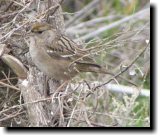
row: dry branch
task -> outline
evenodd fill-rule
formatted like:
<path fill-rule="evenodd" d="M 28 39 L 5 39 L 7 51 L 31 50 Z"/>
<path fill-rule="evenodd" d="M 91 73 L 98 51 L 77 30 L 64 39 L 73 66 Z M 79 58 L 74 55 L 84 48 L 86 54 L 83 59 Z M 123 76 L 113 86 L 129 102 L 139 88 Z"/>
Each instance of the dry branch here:
<path fill-rule="evenodd" d="M 85 17 L 93 11 L 97 4 L 98 4 L 99 0 L 94 0 L 92 1 L 80 11 L 72 18 L 68 21 L 67 21 L 65 26 L 66 28 L 72 25 L 73 25 L 74 22 L 79 20 Z"/>
<path fill-rule="evenodd" d="M 111 23 L 111 24 L 100 28 L 92 32 L 90 32 L 90 33 L 83 36 L 77 39 L 86 40 L 92 38 L 100 34 L 105 31 L 109 30 L 122 24 L 132 20 L 136 18 L 141 18 L 142 20 L 142 15 L 144 18 L 144 14 L 145 15 L 149 17 L 148 15 L 150 12 L 150 8 L 146 8 L 148 9 L 144 9 L 132 15 L 126 17 L 113 23 Z"/>

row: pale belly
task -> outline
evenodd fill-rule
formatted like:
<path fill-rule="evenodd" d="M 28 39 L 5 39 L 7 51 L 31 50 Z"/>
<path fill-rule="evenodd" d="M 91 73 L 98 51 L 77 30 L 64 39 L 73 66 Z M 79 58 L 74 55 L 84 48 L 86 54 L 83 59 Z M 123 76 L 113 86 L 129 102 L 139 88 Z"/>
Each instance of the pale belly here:
<path fill-rule="evenodd" d="M 77 72 L 72 70 L 72 71 L 67 67 L 63 67 L 67 65 L 64 65 L 64 63 L 57 63 L 59 64 L 55 63 L 46 63 L 45 66 L 41 67 L 41 68 L 40 70 L 46 74 L 48 76 L 56 79 L 57 80 L 68 80 L 74 77 L 77 73 Z M 37 64 L 37 67 L 42 64 L 39 64 L 41 63 Z"/>
<path fill-rule="evenodd" d="M 39 50 L 31 54 L 31 57 L 34 63 L 40 71 L 45 72 L 43 73 L 52 78 L 55 78 L 57 80 L 68 80 L 74 77 L 78 72 L 76 72 L 76 71 L 72 69 L 72 70 L 68 68 L 69 62 L 66 60 L 60 60 L 58 61 L 52 58 L 48 55 L 42 50 Z"/>

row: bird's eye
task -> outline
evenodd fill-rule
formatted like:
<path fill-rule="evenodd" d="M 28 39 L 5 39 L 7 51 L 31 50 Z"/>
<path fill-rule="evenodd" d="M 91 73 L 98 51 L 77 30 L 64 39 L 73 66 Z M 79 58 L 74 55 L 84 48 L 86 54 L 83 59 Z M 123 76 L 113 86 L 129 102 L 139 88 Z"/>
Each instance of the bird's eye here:
<path fill-rule="evenodd" d="M 37 31 L 38 34 L 42 34 L 43 31 Z"/>
<path fill-rule="evenodd" d="M 32 29 L 31 31 L 32 33 L 36 33 L 40 34 L 44 31 L 40 30 Z"/>

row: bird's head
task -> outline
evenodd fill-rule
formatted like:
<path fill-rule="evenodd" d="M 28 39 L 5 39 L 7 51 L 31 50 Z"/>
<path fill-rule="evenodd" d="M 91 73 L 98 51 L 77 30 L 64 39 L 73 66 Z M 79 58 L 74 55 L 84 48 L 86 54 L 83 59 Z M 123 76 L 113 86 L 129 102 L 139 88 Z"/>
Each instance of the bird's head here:
<path fill-rule="evenodd" d="M 33 24 L 31 28 L 31 32 L 39 34 L 43 33 L 45 31 L 53 29 L 51 28 L 53 27 L 49 24 L 45 23 L 37 23 Z"/>
<path fill-rule="evenodd" d="M 46 43 L 44 44 L 48 45 L 52 44 L 56 37 L 56 30 L 54 29 L 53 28 L 50 24 L 44 23 L 36 23 L 32 25 L 31 28 L 31 32 L 33 33 L 30 33 L 30 41 L 36 41 L 40 43 Z"/>

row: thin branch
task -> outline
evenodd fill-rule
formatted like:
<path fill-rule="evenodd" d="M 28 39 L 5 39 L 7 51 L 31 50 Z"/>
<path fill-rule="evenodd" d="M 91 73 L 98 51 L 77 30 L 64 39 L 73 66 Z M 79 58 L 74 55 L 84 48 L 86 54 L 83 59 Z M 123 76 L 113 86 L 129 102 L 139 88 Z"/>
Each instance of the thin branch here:
<path fill-rule="evenodd" d="M 116 15 L 109 15 L 111 16 L 99 17 L 98 17 L 88 21 L 80 23 L 72 27 L 70 27 L 66 30 L 68 31 L 69 30 L 82 29 L 83 27 L 87 27 L 92 25 L 96 25 L 98 23 L 103 22 L 109 20 L 113 20 L 113 19 L 121 17 L 122 16 Z"/>
<path fill-rule="evenodd" d="M 80 16 L 81 18 L 84 14 L 87 15 L 94 10 L 94 6 L 95 8 L 97 4 L 98 4 L 99 0 L 94 0 L 92 1 L 80 11 L 74 16 L 73 15 L 73 19 L 72 17 L 69 21 L 67 21 L 65 26 L 66 28 L 70 26 L 76 21 L 80 19 Z"/>
<path fill-rule="evenodd" d="M 98 86 L 93 89 L 96 90 L 96 89 L 101 87 L 109 83 L 120 75 L 125 72 L 137 61 L 139 57 L 143 55 L 143 54 L 149 46 L 150 42 L 148 42 L 148 43 L 145 47 L 136 57 L 126 68 L 118 73 L 113 77 L 109 80 L 101 85 Z M 87 94 L 87 96 L 88 96 L 88 95 Z"/>
<path fill-rule="evenodd" d="M 18 112 L 15 114 L 11 114 L 4 118 L 0 119 L 0 122 L 5 121 L 9 119 L 13 118 L 26 112 L 24 111 L 22 112 Z"/>
<path fill-rule="evenodd" d="M 20 91 L 20 89 L 16 87 L 5 83 L 0 81 L 0 85 L 3 85 L 4 87 L 8 87 L 15 90 Z"/>
<path fill-rule="evenodd" d="M 144 9 L 132 15 L 126 17 L 113 23 L 111 23 L 111 24 L 100 28 L 95 31 L 91 32 L 90 33 L 83 36 L 77 39 L 85 40 L 89 39 L 98 35 L 105 31 L 109 30 L 120 25 L 125 23 L 126 22 L 138 17 L 142 16 L 143 15 L 144 17 L 144 14 L 149 13 L 150 13 L 149 10 L 151 9 L 147 8 L 148 9 Z"/>
<path fill-rule="evenodd" d="M 135 94 L 137 90 L 139 94 L 140 93 L 141 96 L 150 97 L 150 91 L 147 89 L 143 89 L 135 88 L 127 86 L 121 85 L 112 84 L 108 84 L 105 86 L 109 91 L 119 93 L 134 94 Z"/>

